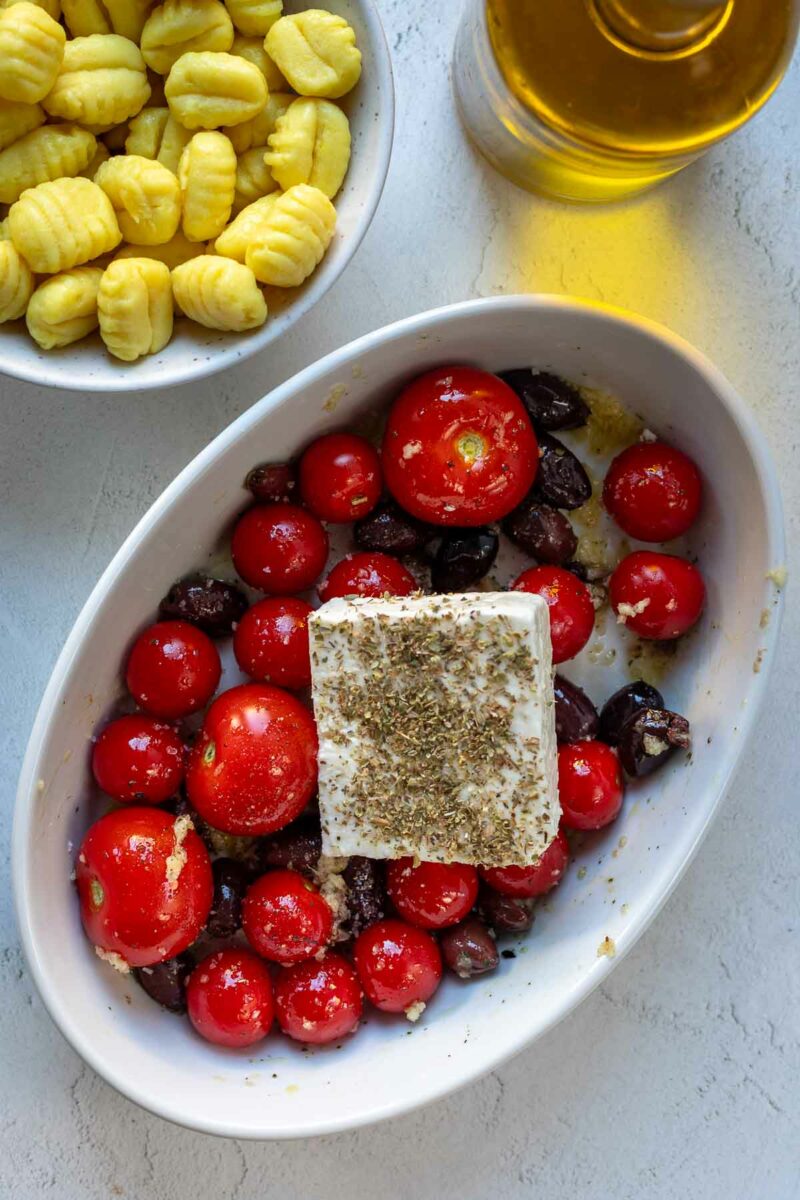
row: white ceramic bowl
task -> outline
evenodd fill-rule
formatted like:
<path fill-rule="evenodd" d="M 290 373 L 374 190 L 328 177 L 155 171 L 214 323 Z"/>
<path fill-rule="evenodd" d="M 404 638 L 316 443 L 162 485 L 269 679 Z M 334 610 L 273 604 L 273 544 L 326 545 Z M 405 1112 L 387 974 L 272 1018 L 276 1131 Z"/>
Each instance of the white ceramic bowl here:
<path fill-rule="evenodd" d="M 423 314 L 368 335 L 310 367 L 255 405 L 200 454 L 161 496 L 124 544 L 89 597 L 53 672 L 30 739 L 19 788 L 13 851 L 18 918 L 30 967 L 49 1012 L 77 1051 L 118 1090 L 156 1113 L 199 1130 L 251 1138 L 304 1136 L 353 1127 L 407 1111 L 476 1078 L 546 1031 L 603 980 L 640 936 L 684 871 L 717 808 L 758 712 L 777 638 L 781 597 L 766 575 L 783 561 L 782 518 L 774 468 L 750 412 L 718 371 L 686 343 L 651 323 L 618 311 L 552 297 L 477 300 Z M 687 642 L 664 686 L 670 704 L 691 718 L 695 737 L 692 760 L 679 757 L 648 782 L 631 786 L 622 818 L 581 857 L 589 870 L 582 880 L 574 867 L 521 944 L 526 950 L 483 981 L 446 981 L 417 1026 L 376 1016 L 340 1049 L 305 1053 L 278 1036 L 243 1054 L 213 1048 L 193 1034 L 188 1022 L 163 1013 L 131 982 L 99 963 L 83 934 L 69 875 L 76 845 L 89 823 L 88 739 L 121 690 L 120 668 L 129 638 L 153 618 L 158 601 L 175 577 L 218 558 L 233 519 L 247 501 L 241 482 L 252 463 L 293 453 L 318 432 L 349 427 L 362 413 L 391 399 L 402 383 L 424 369 L 449 362 L 467 362 L 495 369 L 531 363 L 611 390 L 697 460 L 708 484 L 704 513 L 691 541 L 708 582 L 709 608 L 696 634 Z M 586 664 L 566 669 L 601 701 L 625 678 L 623 670 Z M 616 958 L 598 957 L 598 946 L 608 934 L 616 944 Z"/>
<path fill-rule="evenodd" d="M 39 384 L 84 391 L 122 391 L 171 386 L 212 374 L 265 348 L 285 334 L 336 282 L 362 241 L 377 208 L 388 171 L 394 132 L 394 91 L 390 53 L 374 0 L 324 0 L 324 7 L 345 17 L 354 27 L 363 57 L 363 76 L 354 90 L 340 102 L 351 122 L 352 158 L 345 184 L 335 200 L 338 220 L 333 242 L 321 264 L 301 289 L 268 289 L 269 318 L 263 328 L 239 335 L 209 330 L 181 318 L 177 319 L 172 340 L 160 353 L 126 365 L 107 354 L 98 333 L 60 351 L 42 351 L 29 336 L 23 320 L 0 326 L 0 372 Z M 287 13 L 310 7 L 310 0 L 285 0 Z"/>

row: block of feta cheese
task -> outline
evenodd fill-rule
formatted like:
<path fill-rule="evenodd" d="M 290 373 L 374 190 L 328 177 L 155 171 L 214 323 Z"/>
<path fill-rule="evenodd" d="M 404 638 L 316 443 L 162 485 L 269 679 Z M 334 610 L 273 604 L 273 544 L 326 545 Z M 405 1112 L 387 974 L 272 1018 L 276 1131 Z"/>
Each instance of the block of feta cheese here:
<path fill-rule="evenodd" d="M 557 834 L 559 816 L 554 702 L 548 608 L 543 598 L 519 592 L 477 594 L 337 599 L 322 606 L 309 620 L 314 708 L 319 734 L 319 792 L 324 855 L 392 859 L 411 854 L 423 861 L 519 866 L 533 862 Z"/>

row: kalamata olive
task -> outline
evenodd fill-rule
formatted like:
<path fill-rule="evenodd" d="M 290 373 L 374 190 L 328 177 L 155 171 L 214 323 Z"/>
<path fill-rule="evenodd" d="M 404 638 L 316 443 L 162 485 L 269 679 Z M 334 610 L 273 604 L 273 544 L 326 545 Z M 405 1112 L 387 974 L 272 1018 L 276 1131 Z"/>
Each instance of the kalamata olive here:
<path fill-rule="evenodd" d="M 569 743 L 596 738 L 598 726 L 598 713 L 596 707 L 583 690 L 560 674 L 555 674 L 554 683 L 556 736 L 560 744 Z"/>
<path fill-rule="evenodd" d="M 497 967 L 499 960 L 498 952 L 495 940 L 481 920 L 475 917 L 469 917 L 460 923 L 443 931 L 440 940 L 440 947 L 445 964 L 462 979 L 466 979 L 489 972 Z"/>
<path fill-rule="evenodd" d="M 478 909 L 486 924 L 497 933 L 515 933 L 527 931 L 534 922 L 534 900 L 519 898 L 502 895 L 486 885 L 482 885 L 479 896 Z"/>
<path fill-rule="evenodd" d="M 491 569 L 496 559 L 499 547 L 499 538 L 497 533 L 489 529 L 459 530 L 442 537 L 431 567 L 431 585 L 434 592 L 458 592 L 480 581 Z"/>
<path fill-rule="evenodd" d="M 150 997 L 164 1008 L 174 1013 L 184 1013 L 186 1009 L 186 982 L 194 964 L 189 955 L 184 954 L 146 967 L 136 968 L 133 973 L 140 986 Z"/>
<path fill-rule="evenodd" d="M 544 430 L 572 429 L 585 425 L 589 415 L 589 409 L 579 392 L 572 384 L 549 372 L 537 372 L 530 368 L 521 368 L 501 372 L 500 376 L 519 396 L 526 408 L 535 427 Z"/>
<path fill-rule="evenodd" d="M 289 868 L 311 876 L 316 868 L 320 857 L 322 848 L 321 833 L 318 822 L 302 819 L 273 835 L 260 839 L 258 858 L 262 868 Z"/>
<path fill-rule="evenodd" d="M 510 540 L 541 563 L 559 565 L 570 561 L 577 548 L 577 538 L 569 520 L 565 515 L 549 505 L 542 503 L 535 497 L 530 495 L 503 521 L 503 528 Z"/>
<path fill-rule="evenodd" d="M 622 727 L 619 738 L 618 751 L 623 768 L 629 776 L 636 777 L 648 775 L 663 765 L 677 749 L 689 749 L 691 742 L 689 722 L 682 715 L 660 708 L 646 708 L 634 713 Z"/>
<path fill-rule="evenodd" d="M 622 687 L 607 700 L 600 712 L 598 737 L 609 745 L 614 746 L 618 744 L 622 727 L 638 711 L 645 708 L 663 709 L 664 705 L 664 698 L 657 689 L 644 681 L 636 681 Z"/>
<path fill-rule="evenodd" d="M 421 549 L 430 536 L 430 529 L 422 523 L 417 521 L 393 503 L 386 503 L 379 506 L 368 515 L 355 523 L 354 534 L 355 543 L 362 550 L 378 551 L 396 556 L 408 555 Z"/>
<path fill-rule="evenodd" d="M 353 939 L 364 929 L 385 917 L 387 906 L 382 866 L 378 861 L 360 856 L 352 856 L 343 874 L 348 890 L 347 902 L 349 913 L 348 928 Z"/>
<path fill-rule="evenodd" d="M 251 469 L 245 480 L 245 485 L 257 500 L 264 503 L 290 502 L 297 497 L 298 477 L 295 464 L 286 462 L 261 464 Z"/>
<path fill-rule="evenodd" d="M 592 486 L 588 475 L 576 455 L 557 439 L 544 433 L 539 436 L 539 466 L 533 489 L 533 495 L 556 508 L 571 510 L 580 507 L 592 497 Z"/>
<path fill-rule="evenodd" d="M 250 876 L 245 864 L 229 858 L 217 858 L 212 864 L 212 870 L 214 887 L 212 904 L 206 926 L 206 932 L 213 937 L 225 938 L 232 937 L 240 927 L 242 904 Z"/>
<path fill-rule="evenodd" d="M 248 606 L 247 598 L 237 586 L 226 581 L 211 578 L 198 574 L 182 580 L 174 584 L 159 605 L 159 615 L 165 619 L 179 619 L 189 622 L 213 637 L 222 637 L 232 634 L 234 624 L 240 620 Z"/>
<path fill-rule="evenodd" d="M 589 579 L 589 571 L 586 565 L 576 560 L 572 560 L 562 564 L 565 569 L 568 570 L 583 582 L 586 583 Z"/>

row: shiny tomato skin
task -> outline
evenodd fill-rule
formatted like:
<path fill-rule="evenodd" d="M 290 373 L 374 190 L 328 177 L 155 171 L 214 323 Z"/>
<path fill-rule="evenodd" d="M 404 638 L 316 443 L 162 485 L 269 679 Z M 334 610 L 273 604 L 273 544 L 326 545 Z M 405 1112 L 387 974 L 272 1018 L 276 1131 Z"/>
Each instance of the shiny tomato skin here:
<path fill-rule="evenodd" d="M 185 753 L 183 740 L 171 725 L 142 714 L 129 714 L 107 724 L 95 742 L 92 755 L 92 769 L 98 787 L 121 803 L 161 804 L 175 794 L 183 778 Z"/>
<path fill-rule="evenodd" d="M 635 551 L 626 556 L 617 566 L 609 580 L 609 598 L 614 611 L 630 631 L 644 639 L 670 640 L 681 636 L 696 624 L 703 611 L 706 595 L 704 581 L 698 569 L 686 559 L 653 551 Z"/>
<path fill-rule="evenodd" d="M 92 825 L 81 844 L 76 865 L 76 879 L 84 928 L 92 944 L 107 952 L 118 954 L 130 967 L 148 966 L 175 957 L 195 941 L 208 916 L 214 894 L 210 859 L 201 838 L 190 828 L 181 839 L 181 819 L 151 806 L 129 806 L 111 811 Z"/>
<path fill-rule="evenodd" d="M 410 571 L 390 555 L 375 550 L 348 555 L 334 566 L 317 591 L 323 603 L 335 598 L 354 596 L 378 598 L 385 595 L 396 596 L 407 596 L 418 590 L 419 585 Z"/>
<path fill-rule="evenodd" d="M 300 489 L 304 503 L 320 520 L 332 523 L 345 523 L 357 520 L 371 512 L 380 498 L 382 487 L 382 476 L 379 455 L 372 445 L 362 437 L 346 433 L 332 433 L 316 439 L 302 455 L 299 470 Z"/>
<path fill-rule="evenodd" d="M 237 947 L 212 953 L 200 962 L 189 977 L 187 984 L 187 1008 L 190 1021 L 198 1033 L 211 1043 L 231 1048 L 238 1048 L 253 1045 L 267 1036 L 274 1020 L 274 1003 L 271 977 L 267 966 L 252 952 Z"/>
<path fill-rule="evenodd" d="M 415 866 L 410 856 L 387 863 L 387 892 L 399 915 L 410 923 L 426 929 L 440 929 L 456 924 L 468 915 L 475 903 L 478 891 L 478 874 L 475 867 L 458 863 L 446 864 L 422 862 Z"/>
<path fill-rule="evenodd" d="M 221 675 L 221 665 L 218 651 L 207 634 L 184 620 L 158 622 L 145 629 L 135 641 L 127 662 L 126 679 L 128 689 L 142 710 L 151 715 L 165 719 L 176 719 L 187 716 L 204 708 L 215 692 Z"/>
<path fill-rule="evenodd" d="M 604 827 L 616 819 L 622 807 L 624 796 L 624 783 L 621 766 L 616 750 L 599 741 L 589 739 L 561 746 L 558 751 L 559 798 L 562 810 L 562 823 L 567 828 L 577 830 L 596 830 Z"/>
<path fill-rule="evenodd" d="M 330 942 L 333 932 L 333 914 L 329 905 L 314 885 L 298 872 L 290 869 L 277 869 L 262 875 L 251 884 L 245 896 L 242 913 L 242 927 L 251 946 L 265 959 L 285 965 L 289 965 L 314 956 Z"/>
<path fill-rule="evenodd" d="M 317 736 L 313 716 L 299 700 L 287 692 L 265 684 L 244 684 L 222 693 L 207 712 L 200 734 L 191 752 L 187 768 L 186 783 L 189 800 L 200 816 L 216 829 L 239 835 L 259 836 L 277 831 L 298 817 L 314 794 L 317 778 Z"/>
<path fill-rule="evenodd" d="M 481 878 L 496 891 L 503 895 L 518 898 L 534 898 L 545 894 L 554 888 L 561 881 L 569 861 L 570 850 L 568 841 L 563 831 L 559 830 L 555 838 L 535 862 L 529 866 L 511 866 L 495 868 L 480 868 Z"/>
<path fill-rule="evenodd" d="M 329 547 L 327 533 L 314 515 L 294 504 L 276 503 L 253 506 L 240 517 L 234 529 L 231 542 L 231 554 L 237 573 L 250 586 L 269 595 L 291 595 L 305 591 L 313 586 L 325 567 Z"/>
<path fill-rule="evenodd" d="M 415 518 L 437 525 L 471 527 L 502 519 L 522 501 L 534 481 L 538 467 L 538 442 L 523 404 L 509 386 L 491 373 L 469 367 L 458 366 L 438 369 L 419 376 L 402 391 L 391 408 L 382 447 L 382 463 L 386 485 L 399 504 Z"/>
<path fill-rule="evenodd" d="M 438 988 L 442 974 L 442 962 L 438 944 L 428 932 L 403 921 L 389 918 L 372 924 L 360 933 L 355 944 L 355 965 L 364 991 L 371 1003 L 381 1010 L 394 1013 L 403 1012 L 416 1003 L 426 1003 Z"/>
<path fill-rule="evenodd" d="M 240 620 L 234 633 L 233 646 L 235 656 L 240 667 L 250 678 L 292 690 L 298 690 L 310 686 L 311 678 L 308 625 L 307 621 L 313 610 L 309 604 L 299 598 L 268 597 L 253 605 Z"/>
<path fill-rule="evenodd" d="M 591 595 L 585 584 L 570 571 L 558 566 L 538 566 L 524 571 L 512 585 L 512 589 L 541 596 L 547 602 L 549 610 L 553 665 L 557 665 L 577 655 L 588 641 L 593 631 L 595 615 Z"/>
<path fill-rule="evenodd" d="M 327 952 L 320 962 L 313 959 L 280 970 L 276 979 L 275 996 L 278 1021 L 282 1032 L 297 1041 L 309 1044 L 325 1044 L 345 1037 L 356 1029 L 362 1012 L 363 998 L 358 976 L 351 964 L 339 954 Z"/>
<path fill-rule="evenodd" d="M 627 536 L 646 542 L 664 542 L 685 534 L 697 518 L 701 506 L 702 492 L 701 476 L 694 462 L 683 452 L 663 442 L 653 441 L 636 443 L 620 453 L 612 462 L 606 475 L 603 491 L 604 506 Z"/>

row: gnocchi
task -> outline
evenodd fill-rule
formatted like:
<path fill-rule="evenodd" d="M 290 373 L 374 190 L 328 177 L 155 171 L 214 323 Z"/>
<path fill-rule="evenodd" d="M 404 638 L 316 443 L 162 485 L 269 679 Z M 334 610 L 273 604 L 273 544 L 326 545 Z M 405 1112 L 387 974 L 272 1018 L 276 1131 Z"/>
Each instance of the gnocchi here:
<path fill-rule="evenodd" d="M 192 132 L 178 123 L 167 108 L 149 108 L 144 110 L 130 122 L 130 131 L 125 143 L 127 153 L 136 154 L 155 159 L 176 175 L 182 153 L 192 136 Z"/>
<path fill-rule="evenodd" d="M 183 202 L 183 232 L 190 241 L 207 241 L 221 233 L 229 219 L 236 189 L 237 159 L 229 139 L 219 132 L 202 132 L 194 135 L 183 152 L 178 169 L 178 176 Z"/>
<path fill-rule="evenodd" d="M 264 160 L 264 147 L 257 147 L 246 152 L 238 158 L 233 206 L 233 212 L 238 213 L 254 201 L 276 190 L 278 186 L 268 166 Z"/>
<path fill-rule="evenodd" d="M 74 125 L 44 125 L 18 139 L 0 153 L 0 202 L 12 203 L 19 199 L 23 191 L 39 184 L 66 176 L 75 176 L 85 169 L 95 154 L 98 142 L 91 133 Z"/>
<path fill-rule="evenodd" d="M 147 66 L 160 75 L 167 75 L 182 55 L 187 52 L 230 50 L 234 39 L 234 32 L 230 16 L 220 0 L 167 0 L 154 9 L 148 18 L 142 34 L 141 49 Z"/>
<path fill-rule="evenodd" d="M 180 230 L 169 241 L 158 245 L 148 245 L 126 244 L 115 254 L 115 259 L 136 258 L 142 257 L 155 259 L 165 264 L 171 270 L 192 258 L 205 253 L 205 247 L 203 243 L 190 242 Z"/>
<path fill-rule="evenodd" d="M 126 241 L 146 245 L 158 245 L 170 241 L 177 231 L 181 216 L 181 191 L 176 176 L 162 164 L 150 158 L 131 154 L 112 158 L 99 168 L 95 180 L 109 198 L 115 211 L 122 236 Z"/>
<path fill-rule="evenodd" d="M 264 155 L 264 161 L 280 187 L 285 190 L 297 184 L 306 183 L 317 188 L 330 198 L 336 195 L 342 185 L 350 160 L 351 138 L 348 118 L 342 110 L 330 101 L 312 98 L 301 98 L 294 101 L 276 123 L 275 128 L 269 139 L 269 148 Z"/>
<path fill-rule="evenodd" d="M 67 346 L 90 334 L 98 325 L 97 298 L 103 269 L 93 266 L 81 266 L 48 278 L 34 291 L 27 308 L 26 322 L 29 333 L 41 348 L 47 350 Z"/>
<path fill-rule="evenodd" d="M 170 72 L 165 89 L 166 97 L 171 111 L 178 121 L 189 129 L 213 129 L 225 125 L 235 125 L 255 117 L 263 108 L 267 99 L 267 87 L 265 79 L 257 67 L 241 58 L 227 53 L 207 52 L 183 54 Z"/>
<path fill-rule="evenodd" d="M 121 240 L 121 232 L 112 206 L 107 196 L 93 181 L 78 177 L 49 181 L 27 190 L 12 206 L 9 213 L 9 227 L 13 244 L 36 273 L 54 274 L 87 262 L 115 248 Z"/>
<path fill-rule="evenodd" d="M 278 193 L 274 192 L 253 202 L 243 209 L 215 240 L 214 249 L 216 254 L 231 258 L 241 263 L 245 262 L 247 247 L 255 238 L 260 228 L 278 197 Z"/>
<path fill-rule="evenodd" d="M 61 0 L 31 0 L 36 6 L 41 8 L 54 20 L 58 21 L 62 15 Z M 0 0 L 0 10 L 11 7 L 19 3 L 23 2 L 23 0 Z"/>
<path fill-rule="evenodd" d="M 17 319 L 24 314 L 35 285 L 34 277 L 29 265 L 10 240 L 0 240 L 0 323 Z"/>
<path fill-rule="evenodd" d="M 352 89 L 359 80 L 361 72 L 361 55 L 356 45 L 355 32 L 344 18 L 321 9 L 310 9 L 293 15 L 281 17 L 270 29 L 265 38 L 265 48 L 293 89 L 304 96 L 339 99 Z"/>
<path fill-rule="evenodd" d="M 267 306 L 252 271 L 247 267 L 229 258 L 206 255 L 202 255 L 176 268 L 171 274 L 176 302 L 183 313 L 198 323 L 212 329 L 235 331 L 242 331 L 262 326 L 267 318 Z"/>
<path fill-rule="evenodd" d="M 163 263 L 151 258 L 114 259 L 103 273 L 98 291 L 97 302 L 100 334 L 111 355 L 131 363 L 143 355 L 156 353 L 165 346 L 171 337 L 173 325 L 173 307 L 170 269 Z"/>
<path fill-rule="evenodd" d="M 138 42 L 152 0 L 63 0 L 63 13 L 66 26 L 73 37 L 112 33 L 117 34 Z"/>
<path fill-rule="evenodd" d="M 285 112 L 296 97 L 288 93 L 270 93 L 266 103 L 260 113 L 250 120 L 234 126 L 225 127 L 221 130 L 229 137 L 236 153 L 240 154 L 255 147 L 266 147 L 270 135 L 274 130 L 278 118 Z"/>
<path fill-rule="evenodd" d="M 110 152 L 104 142 L 98 141 L 94 155 L 86 167 L 77 174 L 93 181 L 100 166 L 110 158 Z"/>
<path fill-rule="evenodd" d="M 46 119 L 44 111 L 39 104 L 30 104 L 25 102 L 0 99 L 0 152 L 17 140 L 42 125 Z"/>
<path fill-rule="evenodd" d="M 94 34 L 75 38 L 67 43 L 60 71 L 54 85 L 43 101 L 43 107 L 51 115 L 91 126 L 112 126 L 126 121 L 141 110 L 151 94 L 141 50 L 132 41 L 115 34 Z"/>
<path fill-rule="evenodd" d="M 231 53 L 247 60 L 257 67 L 264 76 L 270 93 L 286 89 L 288 85 L 281 72 L 265 50 L 262 38 L 250 38 L 238 33 L 234 38 L 231 49 Z"/>
<path fill-rule="evenodd" d="M 66 37 L 64 30 L 44 9 L 24 1 L 0 11 L 0 98 L 32 104 L 42 101 L 56 81 L 65 51 Z"/>
<path fill-rule="evenodd" d="M 326 252 L 333 236 L 336 222 L 336 212 L 331 202 L 323 192 L 309 185 L 300 184 L 281 194 L 276 200 L 246 251 L 245 262 L 261 283 L 282 287 L 297 287 L 311 274 Z"/>
<path fill-rule="evenodd" d="M 283 7 L 283 0 L 225 0 L 226 6 L 238 31 L 249 36 L 259 36 L 263 38 L 269 30 L 282 15 Z"/>

